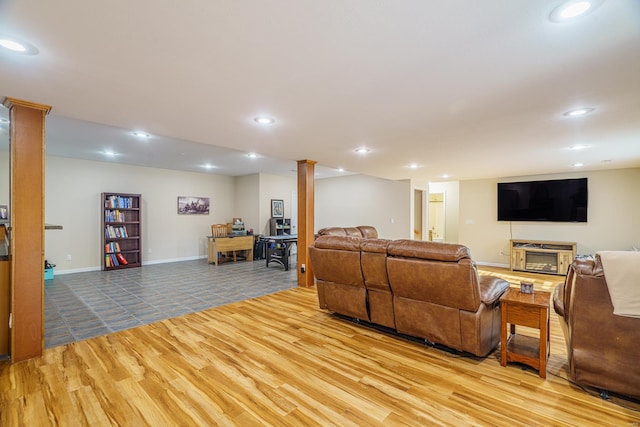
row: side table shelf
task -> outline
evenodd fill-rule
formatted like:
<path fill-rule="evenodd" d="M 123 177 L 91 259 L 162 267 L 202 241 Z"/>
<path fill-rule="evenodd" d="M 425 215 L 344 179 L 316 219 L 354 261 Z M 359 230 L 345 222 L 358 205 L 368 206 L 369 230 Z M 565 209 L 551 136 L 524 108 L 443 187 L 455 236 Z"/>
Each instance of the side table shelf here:
<path fill-rule="evenodd" d="M 506 366 L 507 362 L 519 362 L 537 369 L 541 378 L 546 378 L 546 367 L 550 351 L 549 316 L 550 292 L 536 291 L 532 294 L 524 294 L 516 289 L 511 288 L 500 298 L 501 310 L 501 365 Z M 516 333 L 516 325 L 539 329 L 539 334 L 537 338 Z M 510 325 L 508 332 L 506 324 Z"/>

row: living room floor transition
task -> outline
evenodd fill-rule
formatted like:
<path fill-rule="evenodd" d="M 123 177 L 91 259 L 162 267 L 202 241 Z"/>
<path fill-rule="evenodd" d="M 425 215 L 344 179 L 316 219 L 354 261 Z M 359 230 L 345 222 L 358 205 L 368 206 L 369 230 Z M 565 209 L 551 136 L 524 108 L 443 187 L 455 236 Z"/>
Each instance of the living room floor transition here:
<path fill-rule="evenodd" d="M 295 255 L 291 260 L 292 267 L 285 271 L 283 267 L 273 264 L 267 267 L 264 260 L 249 262 L 232 262 L 214 266 L 205 259 L 150 265 L 141 268 L 77 273 L 58 275 L 51 280 L 45 280 L 45 349 L 107 334 L 179 316 L 292 288 L 298 286 Z"/>

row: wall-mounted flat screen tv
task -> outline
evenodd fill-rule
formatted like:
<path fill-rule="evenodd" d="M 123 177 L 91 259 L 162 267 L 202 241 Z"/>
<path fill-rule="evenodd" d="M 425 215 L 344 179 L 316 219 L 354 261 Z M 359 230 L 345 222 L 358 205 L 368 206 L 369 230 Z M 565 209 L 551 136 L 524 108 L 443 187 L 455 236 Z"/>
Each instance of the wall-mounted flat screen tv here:
<path fill-rule="evenodd" d="M 536 181 L 498 183 L 498 221 L 539 221 L 562 222 L 587 222 L 588 192 L 587 177 L 577 179 L 571 179 Z"/>

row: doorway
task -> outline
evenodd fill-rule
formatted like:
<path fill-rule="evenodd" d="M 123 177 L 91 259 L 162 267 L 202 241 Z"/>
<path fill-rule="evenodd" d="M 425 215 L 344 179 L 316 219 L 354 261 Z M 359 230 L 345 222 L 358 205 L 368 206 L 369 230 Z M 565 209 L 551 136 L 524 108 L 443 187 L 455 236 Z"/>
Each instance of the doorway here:
<path fill-rule="evenodd" d="M 420 189 L 414 189 L 414 202 L 413 235 L 413 240 L 426 240 L 427 235 L 426 230 L 427 219 L 426 216 L 426 209 L 427 191 Z"/>
<path fill-rule="evenodd" d="M 445 193 L 431 193 L 429 196 L 429 214 L 428 218 L 429 224 L 429 240 L 439 242 L 443 242 L 445 238 Z"/>

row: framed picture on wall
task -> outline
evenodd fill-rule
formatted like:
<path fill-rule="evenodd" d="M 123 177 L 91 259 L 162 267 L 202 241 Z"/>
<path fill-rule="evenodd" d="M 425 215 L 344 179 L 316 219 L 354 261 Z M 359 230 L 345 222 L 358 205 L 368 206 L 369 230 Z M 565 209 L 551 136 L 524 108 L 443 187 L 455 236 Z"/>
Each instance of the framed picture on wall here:
<path fill-rule="evenodd" d="M 271 199 L 271 217 L 274 218 L 283 218 L 284 216 L 284 205 L 283 200 Z"/>
<path fill-rule="evenodd" d="M 189 214 L 187 215 L 194 214 L 209 215 L 210 199 L 207 197 L 196 197 L 178 196 L 178 214 L 180 215 Z"/>

